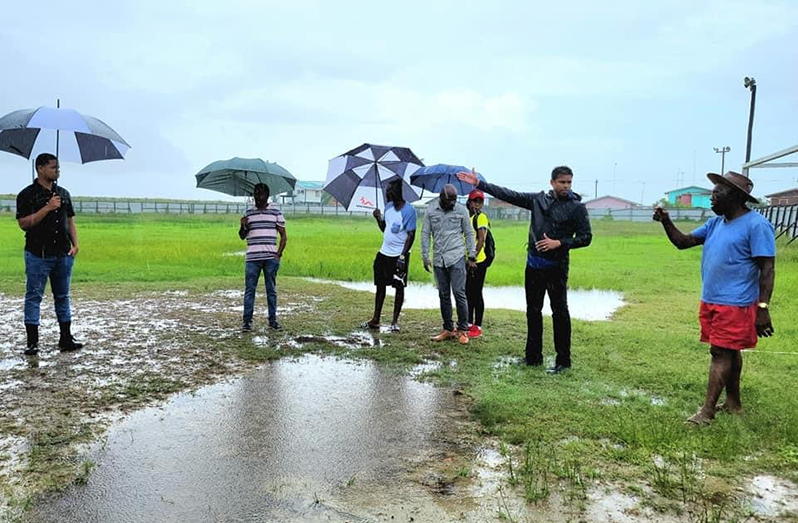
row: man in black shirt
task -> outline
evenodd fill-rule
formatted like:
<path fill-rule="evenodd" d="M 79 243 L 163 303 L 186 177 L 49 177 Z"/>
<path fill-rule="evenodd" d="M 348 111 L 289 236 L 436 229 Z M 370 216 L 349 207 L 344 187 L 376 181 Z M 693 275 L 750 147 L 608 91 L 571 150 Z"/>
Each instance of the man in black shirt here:
<path fill-rule="evenodd" d="M 59 167 L 57 158 L 53 154 L 43 153 L 36 158 L 37 179 L 29 186 L 22 190 L 17 197 L 17 210 L 16 217 L 20 228 L 27 233 L 24 253 L 27 281 L 24 310 L 24 321 L 27 333 L 26 355 L 34 355 L 38 352 L 40 309 L 46 283 L 49 277 L 54 298 L 55 309 L 60 328 L 59 347 L 61 351 L 73 351 L 81 348 L 82 344 L 75 341 L 71 333 L 70 283 L 74 259 L 79 250 L 77 232 L 74 220 L 74 211 L 69 192 L 55 183 L 59 177 Z"/>
<path fill-rule="evenodd" d="M 573 172 L 567 165 L 554 168 L 551 174 L 551 192 L 521 193 L 479 180 L 475 171 L 458 173 L 457 178 L 501 200 L 532 211 L 528 239 L 528 253 L 525 274 L 525 285 L 527 308 L 527 335 L 525 359 L 527 365 L 535 366 L 543 364 L 542 349 L 542 311 L 544 296 L 548 292 L 552 313 L 555 349 L 557 354 L 555 365 L 546 371 L 551 374 L 559 374 L 571 367 L 571 322 L 567 302 L 567 286 L 570 250 L 585 247 L 591 243 L 592 235 L 588 214 L 580 196 L 571 191 Z"/>

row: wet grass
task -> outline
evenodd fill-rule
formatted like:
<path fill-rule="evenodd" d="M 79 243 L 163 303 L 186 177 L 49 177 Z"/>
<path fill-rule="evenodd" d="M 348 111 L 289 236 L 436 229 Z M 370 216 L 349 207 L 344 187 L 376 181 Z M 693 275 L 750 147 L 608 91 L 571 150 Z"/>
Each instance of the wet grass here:
<path fill-rule="evenodd" d="M 699 343 L 696 313 L 700 295 L 699 250 L 679 252 L 670 245 L 657 225 L 595 221 L 593 246 L 573 253 L 570 286 L 620 290 L 628 304 L 609 322 L 573 322 L 574 370 L 552 378 L 539 369 L 498 363 L 523 355 L 526 321 L 522 312 L 487 311 L 484 337 L 468 346 L 429 343 L 426 338 L 440 327 L 435 311 L 404 311 L 400 334 L 379 334 L 383 348 L 343 347 L 317 339 L 329 335 L 346 337 L 371 314 L 372 295 L 289 277 L 310 275 L 328 279 L 369 280 L 372 258 L 380 243 L 380 234 L 370 220 L 297 218 L 289 222 L 289 247 L 279 276 L 281 300 L 310 305 L 286 317 L 284 333 L 270 333 L 260 324 L 251 338 L 237 334 L 238 315 L 220 316 L 218 336 L 196 335 L 195 343 L 218 350 L 217 364 L 227 358 L 241 358 L 256 363 L 307 351 L 378 360 L 400 371 L 423 362 L 440 362 L 423 377 L 448 385 L 473 397 L 473 414 L 487 431 L 506 441 L 510 482 L 531 502 L 545 500 L 555 488 L 577 508 L 582 507 L 589 486 L 603 483 L 639 486 L 655 509 L 688 513 L 691 521 L 742 519 L 744 503 L 732 487 L 762 470 L 798 481 L 798 398 L 788 392 L 798 387 L 798 301 L 798 247 L 779 245 L 772 311 L 777 337 L 762 341 L 754 353 L 746 353 L 742 387 L 746 413 L 742 418 L 721 414 L 713 424 L 699 429 L 685 426 L 682 421 L 700 405 L 706 385 L 707 349 Z M 186 301 L 213 290 L 240 288 L 244 258 L 221 254 L 243 250 L 234 216 L 80 216 L 81 251 L 73 282 L 76 298 L 108 299 L 170 289 L 187 290 Z M 526 224 L 506 222 L 494 224 L 498 258 L 488 273 L 488 285 L 522 285 Z M 65 441 L 33 438 L 32 467 L 24 473 L 44 474 L 51 463 L 67 463 L 68 474 L 51 470 L 52 479 L 37 484 L 47 489 L 81 477 L 80 464 L 48 451 L 53 448 L 68 449 L 92 436 L 70 424 Z M 101 403 L 135 406 L 197 384 L 184 375 L 109 386 Z M 17 295 L 23 289 L 22 236 L 10 217 L 0 223 L 0 292 Z M 409 276 L 417 282 L 430 278 L 420 266 L 417 246 Z M 552 356 L 551 321 L 545 319 L 544 353 Z M 313 340 L 296 347 L 288 342 L 301 335 Z M 10 430 L 0 418 L 0 433 Z M 254 343 L 257 335 L 269 342 Z"/>

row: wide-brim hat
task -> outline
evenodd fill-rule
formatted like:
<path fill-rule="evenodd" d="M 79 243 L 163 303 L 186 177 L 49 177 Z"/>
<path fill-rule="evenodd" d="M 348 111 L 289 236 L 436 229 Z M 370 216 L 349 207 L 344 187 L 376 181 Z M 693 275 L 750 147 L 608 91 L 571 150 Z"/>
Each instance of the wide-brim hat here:
<path fill-rule="evenodd" d="M 722 176 L 716 173 L 707 173 L 707 178 L 715 184 L 723 184 L 731 187 L 743 193 L 749 202 L 759 204 L 759 200 L 750 194 L 754 186 L 753 182 L 747 177 L 739 173 L 733 171 L 729 171 L 724 175 Z"/>

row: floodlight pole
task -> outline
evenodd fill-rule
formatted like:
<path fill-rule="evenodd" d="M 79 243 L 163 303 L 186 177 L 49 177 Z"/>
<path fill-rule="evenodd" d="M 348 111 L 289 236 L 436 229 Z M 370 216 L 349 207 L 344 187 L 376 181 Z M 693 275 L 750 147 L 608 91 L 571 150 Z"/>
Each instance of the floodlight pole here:
<path fill-rule="evenodd" d="M 722 156 L 722 161 L 720 174 L 722 175 L 725 174 L 725 154 L 730 151 L 730 147 L 728 146 L 724 146 L 726 147 L 719 148 L 715 147 L 713 148 L 715 153 L 720 153 Z"/>
<path fill-rule="evenodd" d="M 59 138 L 60 138 L 59 134 L 60 134 L 58 129 L 56 129 L 56 157 L 60 156 L 59 155 Z M 60 99 L 57 99 L 57 109 L 60 108 Z"/>
<path fill-rule="evenodd" d="M 751 93 L 748 128 L 747 135 L 747 143 L 746 147 L 745 164 L 750 161 L 752 141 L 752 133 L 755 109 L 756 93 L 756 80 L 752 77 L 745 77 L 744 82 L 744 86 L 749 89 L 750 89 Z M 743 168 L 743 175 L 748 177 L 748 168 Z"/>

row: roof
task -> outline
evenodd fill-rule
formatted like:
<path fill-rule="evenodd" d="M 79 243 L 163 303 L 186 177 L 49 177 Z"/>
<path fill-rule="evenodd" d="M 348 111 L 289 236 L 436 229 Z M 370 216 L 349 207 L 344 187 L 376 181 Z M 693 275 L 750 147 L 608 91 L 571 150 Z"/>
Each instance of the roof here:
<path fill-rule="evenodd" d="M 641 206 L 640 203 L 624 199 L 616 196 L 608 195 L 603 195 L 605 196 L 598 197 L 582 203 L 586 205 L 590 203 L 609 198 L 626 203 L 637 206 Z"/>
<path fill-rule="evenodd" d="M 295 188 L 300 188 L 314 190 L 322 190 L 325 182 L 317 181 L 303 181 L 297 180 Z"/>
<path fill-rule="evenodd" d="M 790 189 L 766 195 L 767 198 L 786 195 L 792 195 L 793 193 L 798 194 L 798 187 Z"/>
<path fill-rule="evenodd" d="M 704 193 L 711 194 L 711 189 L 709 189 L 697 186 L 688 186 L 684 187 L 670 190 L 669 191 L 665 191 L 665 194 L 669 194 L 673 192 L 684 191 L 685 191 L 689 189 L 696 189 L 696 191 L 690 191 L 693 192 L 699 192 Z"/>

